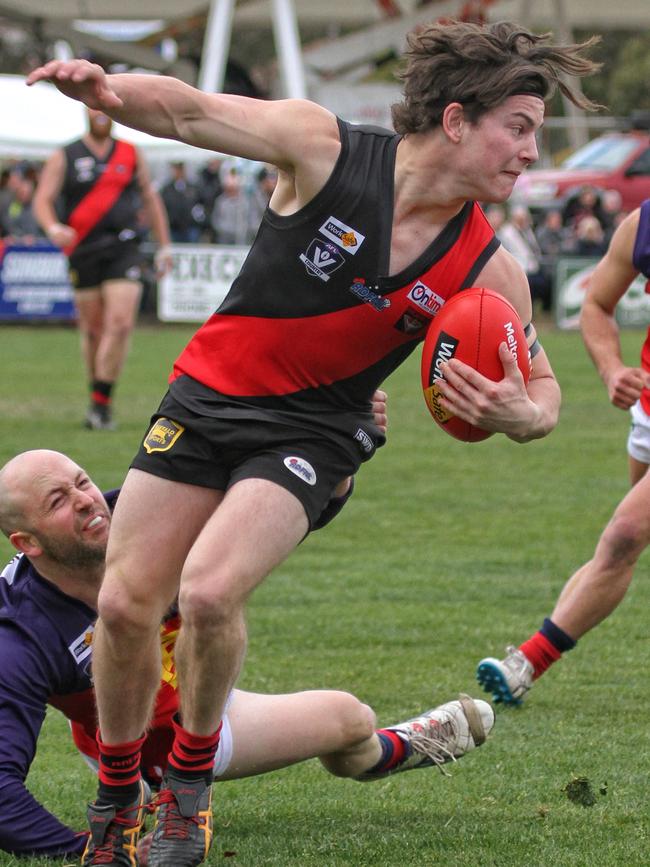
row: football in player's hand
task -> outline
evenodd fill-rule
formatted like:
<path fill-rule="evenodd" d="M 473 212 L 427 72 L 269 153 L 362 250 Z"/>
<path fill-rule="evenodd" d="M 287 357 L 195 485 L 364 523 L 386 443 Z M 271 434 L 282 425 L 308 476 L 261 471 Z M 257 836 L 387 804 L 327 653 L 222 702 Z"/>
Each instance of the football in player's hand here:
<path fill-rule="evenodd" d="M 427 407 L 437 424 L 450 435 L 465 442 L 476 442 L 491 436 L 492 432 L 483 430 L 449 413 L 439 402 L 440 392 L 436 383 L 443 377 L 439 364 L 455 357 L 494 382 L 504 378 L 503 365 L 499 357 L 499 345 L 505 341 L 515 358 L 526 383 L 529 379 L 531 362 L 523 326 L 516 310 L 504 297 L 495 291 L 485 288 L 473 287 L 460 292 L 445 303 L 430 325 L 424 342 L 421 366 L 422 386 Z"/>

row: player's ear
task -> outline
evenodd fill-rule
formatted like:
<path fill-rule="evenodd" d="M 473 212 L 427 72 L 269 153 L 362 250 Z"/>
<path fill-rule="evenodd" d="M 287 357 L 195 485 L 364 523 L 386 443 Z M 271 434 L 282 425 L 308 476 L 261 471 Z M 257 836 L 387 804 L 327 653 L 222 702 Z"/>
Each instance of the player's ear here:
<path fill-rule="evenodd" d="M 17 531 L 9 535 L 9 540 L 14 547 L 20 552 L 29 557 L 41 555 L 42 548 L 33 534 L 22 531 Z"/>
<path fill-rule="evenodd" d="M 446 106 L 443 113 L 442 120 L 442 126 L 443 130 L 447 136 L 452 142 L 456 143 L 460 141 L 466 120 L 463 107 L 459 102 L 452 102 Z"/>

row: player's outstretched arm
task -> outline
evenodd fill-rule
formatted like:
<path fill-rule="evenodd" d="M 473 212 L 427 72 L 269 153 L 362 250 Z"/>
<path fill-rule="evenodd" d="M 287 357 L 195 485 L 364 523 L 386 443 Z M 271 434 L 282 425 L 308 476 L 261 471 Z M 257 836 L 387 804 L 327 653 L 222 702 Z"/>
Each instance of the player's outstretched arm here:
<path fill-rule="evenodd" d="M 650 375 L 639 367 L 628 367 L 623 362 L 620 343 L 619 329 L 615 319 L 615 308 L 638 273 L 633 264 L 633 251 L 639 220 L 638 208 L 628 216 L 614 233 L 607 252 L 592 274 L 582 310 L 580 323 L 583 339 L 590 356 L 608 391 L 609 399 L 614 406 L 627 410 L 638 400 L 643 387 L 650 387 Z"/>
<path fill-rule="evenodd" d="M 205 93 L 175 78 L 131 73 L 107 75 L 100 66 L 84 60 L 50 61 L 32 72 L 26 80 L 29 85 L 48 79 L 65 95 L 83 102 L 89 107 L 101 110 L 119 122 L 156 136 L 175 139 L 194 146 L 273 164 L 280 168 L 279 198 L 290 196 L 283 174 L 291 178 L 298 193 L 298 203 L 288 203 L 287 207 L 298 207 L 310 199 L 325 183 L 340 152 L 340 141 L 336 117 L 323 108 L 308 100 L 262 100 L 230 95 Z"/>

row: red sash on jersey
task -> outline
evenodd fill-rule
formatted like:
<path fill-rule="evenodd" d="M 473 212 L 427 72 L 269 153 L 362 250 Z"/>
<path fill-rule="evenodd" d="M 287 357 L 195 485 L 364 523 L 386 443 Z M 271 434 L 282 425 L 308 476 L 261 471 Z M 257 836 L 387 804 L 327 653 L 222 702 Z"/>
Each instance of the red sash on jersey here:
<path fill-rule="evenodd" d="M 74 209 L 66 222 L 77 231 L 77 239 L 63 250 L 68 256 L 110 210 L 133 178 L 136 167 L 136 150 L 132 144 L 118 140 L 102 175 Z"/>

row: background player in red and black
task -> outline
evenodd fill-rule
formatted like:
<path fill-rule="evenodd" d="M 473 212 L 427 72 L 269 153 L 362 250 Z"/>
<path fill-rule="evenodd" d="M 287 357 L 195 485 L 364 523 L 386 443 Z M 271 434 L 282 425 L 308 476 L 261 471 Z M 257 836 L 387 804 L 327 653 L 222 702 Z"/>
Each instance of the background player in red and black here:
<path fill-rule="evenodd" d="M 88 132 L 81 138 L 56 151 L 44 166 L 34 200 L 34 213 L 47 236 L 68 255 L 84 358 L 92 400 L 84 424 L 93 429 L 113 428 L 111 405 L 113 390 L 125 362 L 139 306 L 143 257 L 140 251 L 142 228 L 137 214 L 142 207 L 159 245 L 158 261 L 169 243 L 169 233 L 164 205 L 152 186 L 145 161 L 134 145 L 111 137 L 112 120 L 100 111 L 88 110 Z"/>

